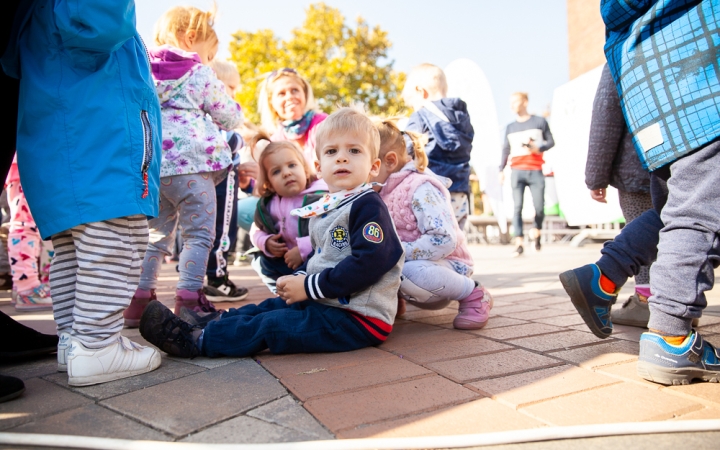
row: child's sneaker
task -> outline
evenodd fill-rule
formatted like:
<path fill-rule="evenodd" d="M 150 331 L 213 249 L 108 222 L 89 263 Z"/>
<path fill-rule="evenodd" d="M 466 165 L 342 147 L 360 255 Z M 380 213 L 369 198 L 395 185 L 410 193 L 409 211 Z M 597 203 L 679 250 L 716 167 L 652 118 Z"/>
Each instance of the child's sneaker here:
<path fill-rule="evenodd" d="M 174 311 L 175 315 L 179 315 L 182 307 L 184 307 L 199 312 L 213 312 L 218 311 L 213 304 L 208 300 L 203 291 L 203 289 L 199 289 L 198 291 L 194 292 L 187 290 L 178 290 L 176 294 Z"/>
<path fill-rule="evenodd" d="M 114 344 L 98 349 L 87 348 L 71 336 L 67 353 L 68 384 L 72 386 L 85 386 L 112 381 L 149 372 L 159 367 L 161 363 L 161 357 L 159 352 L 153 348 L 140 345 L 121 335 Z"/>
<path fill-rule="evenodd" d="M 677 346 L 669 344 L 660 335 L 650 332 L 642 333 L 640 341 L 640 349 L 637 370 L 638 375 L 647 380 L 666 385 L 683 385 L 688 384 L 694 379 L 702 379 L 703 381 L 720 382 L 720 353 L 709 343 L 704 341 L 698 332 L 693 330 L 681 345 Z"/>
<path fill-rule="evenodd" d="M 606 293 L 600 286 L 601 271 L 594 263 L 562 273 L 559 277 L 573 304 L 593 334 L 602 339 L 607 338 L 614 331 L 610 315 L 611 306 L 617 301 L 617 293 Z"/>
<path fill-rule="evenodd" d="M 68 333 L 63 332 L 60 335 L 57 347 L 57 372 L 67 372 L 67 351 L 69 346 L 71 335 Z"/>
<path fill-rule="evenodd" d="M 127 328 L 137 328 L 145 308 L 150 301 L 157 299 L 155 289 L 147 290 L 137 289 L 131 300 L 130 304 L 123 313 L 124 321 L 124 326 Z"/>
<path fill-rule="evenodd" d="M 245 299 L 248 295 L 248 289 L 244 287 L 237 287 L 227 276 L 220 278 L 208 279 L 208 284 L 203 286 L 203 291 L 208 299 L 215 302 L 219 302 L 240 301 Z"/>
<path fill-rule="evenodd" d="M 31 290 L 25 291 L 19 291 L 16 298 L 15 309 L 19 311 L 32 311 L 52 309 L 52 299 L 50 293 L 50 287 L 46 284 L 40 284 L 39 286 Z"/>
<path fill-rule="evenodd" d="M 13 282 L 11 274 L 7 273 L 2 273 L 4 274 L 0 274 L 0 290 L 12 290 L 13 286 Z"/>
<path fill-rule="evenodd" d="M 457 329 L 471 330 L 483 328 L 488 322 L 490 311 L 493 306 L 493 299 L 489 292 L 483 287 L 476 287 L 469 296 L 464 299 L 459 300 L 458 313 L 453 322 L 453 327 Z"/>
<path fill-rule="evenodd" d="M 511 255 L 513 257 L 517 257 L 521 256 L 524 252 L 523 245 L 517 245 L 515 249 Z"/>
<path fill-rule="evenodd" d="M 197 342 L 201 333 L 200 328 L 190 325 L 179 318 L 159 301 L 153 301 L 146 308 L 140 323 L 140 333 L 147 341 L 171 355 L 187 358 L 192 358 L 200 354 Z"/>
<path fill-rule="evenodd" d="M 612 323 L 637 327 L 646 328 L 649 320 L 650 314 L 648 302 L 641 302 L 636 292 L 622 304 L 620 309 L 615 308 L 611 312 L 611 319 Z"/>
<path fill-rule="evenodd" d="M 215 321 L 220 319 L 223 313 L 221 311 L 209 312 L 197 312 L 188 308 L 182 307 L 180 313 L 179 317 L 184 321 L 193 326 L 196 326 L 203 329 L 212 321 Z"/>

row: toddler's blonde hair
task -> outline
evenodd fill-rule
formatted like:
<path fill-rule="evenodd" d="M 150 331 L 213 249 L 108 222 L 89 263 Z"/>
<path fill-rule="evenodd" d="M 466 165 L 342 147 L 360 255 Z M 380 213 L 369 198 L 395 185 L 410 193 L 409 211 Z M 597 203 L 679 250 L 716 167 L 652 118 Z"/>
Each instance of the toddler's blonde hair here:
<path fill-rule="evenodd" d="M 238 71 L 237 66 L 228 61 L 213 59 L 210 63 L 210 67 L 214 70 L 218 79 L 227 85 L 231 84 L 234 80 L 236 85 L 240 85 L 240 79 Z"/>
<path fill-rule="evenodd" d="M 404 90 L 405 91 L 419 87 L 426 90 L 432 96 L 446 97 L 448 88 L 447 80 L 444 71 L 439 67 L 428 63 L 424 63 L 412 69 L 408 76 Z"/>
<path fill-rule="evenodd" d="M 312 182 L 317 181 L 317 176 L 311 171 L 302 151 L 296 143 L 289 141 L 276 141 L 267 145 L 258 158 L 258 163 L 259 167 L 258 178 L 256 185 L 257 194 L 262 197 L 276 194 L 269 180 L 267 169 L 264 164 L 270 156 L 284 149 L 290 149 L 297 160 L 303 167 L 306 175 L 306 183 L 303 190 L 308 188 Z M 257 141 L 264 139 L 266 136 L 258 134 L 258 138 L 253 145 L 256 145 Z"/>
<path fill-rule="evenodd" d="M 396 153 L 402 163 L 407 163 L 410 157 L 407 152 L 405 137 L 406 135 L 412 143 L 414 155 L 413 160 L 418 171 L 422 173 L 427 168 L 428 160 L 425 150 L 427 139 L 426 135 L 408 131 L 401 131 L 397 125 L 399 118 L 376 118 L 374 121 L 380 136 L 380 147 L 379 156 L 381 160 L 390 152 Z"/>
<path fill-rule="evenodd" d="M 261 126 L 270 133 L 274 133 L 281 121 L 277 113 L 272 107 L 271 100 L 273 93 L 272 88 L 275 82 L 284 77 L 288 77 L 294 79 L 299 82 L 304 92 L 306 101 L 304 113 L 309 111 L 318 109 L 310 83 L 293 69 L 282 68 L 269 73 L 259 87 L 258 107 L 261 117 Z"/>
<path fill-rule="evenodd" d="M 217 35 L 213 27 L 216 13 L 216 7 L 213 3 L 213 8 L 209 11 L 205 12 L 197 8 L 189 6 L 177 6 L 166 11 L 156 23 L 154 30 L 154 40 L 156 45 L 162 45 L 167 44 L 181 49 L 180 42 L 188 32 L 195 32 L 197 41 L 200 42 L 211 41 L 218 42 Z"/>
<path fill-rule="evenodd" d="M 529 99 L 528 93 L 526 92 L 513 92 L 510 97 L 518 96 L 519 97 L 524 101 L 528 101 Z"/>
<path fill-rule="evenodd" d="M 335 112 L 330 115 L 322 122 L 318 126 L 316 134 L 316 155 L 320 160 L 320 151 L 323 144 L 331 135 L 338 133 L 356 133 L 366 137 L 370 152 L 371 160 L 379 158 L 380 140 L 380 136 L 378 130 L 366 113 L 358 107 L 344 107 Z"/>

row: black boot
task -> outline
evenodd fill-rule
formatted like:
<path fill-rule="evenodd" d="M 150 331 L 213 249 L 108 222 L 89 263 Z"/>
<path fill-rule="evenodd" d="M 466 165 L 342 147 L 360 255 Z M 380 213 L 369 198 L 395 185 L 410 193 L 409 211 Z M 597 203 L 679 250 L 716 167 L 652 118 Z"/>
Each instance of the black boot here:
<path fill-rule="evenodd" d="M 56 352 L 59 338 L 55 335 L 49 335 L 43 334 L 16 321 L 0 311 L 0 359 L 21 358 L 47 354 Z"/>
<path fill-rule="evenodd" d="M 0 403 L 8 401 L 14 399 L 18 397 L 25 391 L 25 387 L 23 381 L 17 378 L 9 376 L 0 375 Z"/>

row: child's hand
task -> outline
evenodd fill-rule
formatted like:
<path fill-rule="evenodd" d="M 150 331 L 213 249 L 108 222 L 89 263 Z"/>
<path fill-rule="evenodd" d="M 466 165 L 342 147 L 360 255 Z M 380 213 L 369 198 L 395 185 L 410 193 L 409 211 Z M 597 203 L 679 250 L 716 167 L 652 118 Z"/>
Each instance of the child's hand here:
<path fill-rule="evenodd" d="M 277 293 L 288 305 L 308 299 L 304 287 L 305 275 L 290 275 L 281 277 L 277 281 Z"/>
<path fill-rule="evenodd" d="M 266 251 L 275 257 L 283 257 L 288 250 L 287 245 L 283 242 L 281 242 L 282 236 L 279 234 L 275 234 L 268 238 L 265 245 Z"/>
<path fill-rule="evenodd" d="M 285 262 L 290 269 L 294 270 L 301 266 L 303 262 L 300 252 L 298 247 L 294 247 L 296 248 L 291 249 L 286 252 L 284 256 Z"/>
<path fill-rule="evenodd" d="M 246 162 L 239 165 L 237 169 L 241 179 L 246 177 L 251 178 L 258 179 L 259 167 L 257 163 L 253 161 L 249 162 Z"/>
<path fill-rule="evenodd" d="M 606 189 L 602 188 L 600 189 L 591 190 L 590 192 L 592 199 L 598 202 L 603 203 L 607 203 L 606 198 Z"/>

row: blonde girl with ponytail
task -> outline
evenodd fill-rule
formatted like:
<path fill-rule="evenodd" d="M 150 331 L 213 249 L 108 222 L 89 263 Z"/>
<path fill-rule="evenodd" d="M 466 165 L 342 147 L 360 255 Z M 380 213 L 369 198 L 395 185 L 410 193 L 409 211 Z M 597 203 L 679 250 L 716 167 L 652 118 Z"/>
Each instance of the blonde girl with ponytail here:
<path fill-rule="evenodd" d="M 381 165 L 379 174 L 373 181 L 383 184 L 379 194 L 386 204 L 394 222 L 405 251 L 405 261 L 402 281 L 399 294 L 401 299 L 423 309 L 440 309 L 457 299 L 459 312 L 452 324 L 459 329 L 480 329 L 486 325 L 492 305 L 492 298 L 486 289 L 471 279 L 473 272 L 473 262 L 463 234 L 454 215 L 447 186 L 450 181 L 432 173 L 427 167 L 428 159 L 425 150 L 426 137 L 412 132 L 404 132 L 398 128 L 396 119 L 376 119 L 375 123 L 381 137 L 380 154 Z"/>

